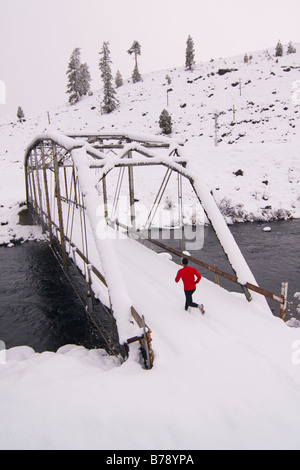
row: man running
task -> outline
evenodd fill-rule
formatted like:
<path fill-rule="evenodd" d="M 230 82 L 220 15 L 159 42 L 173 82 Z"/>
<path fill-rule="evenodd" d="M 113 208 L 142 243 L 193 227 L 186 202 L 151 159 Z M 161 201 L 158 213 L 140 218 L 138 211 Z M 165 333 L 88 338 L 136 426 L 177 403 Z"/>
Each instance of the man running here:
<path fill-rule="evenodd" d="M 178 283 L 180 279 L 182 279 L 184 288 L 185 298 L 186 296 L 185 309 L 187 312 L 188 307 L 192 307 L 199 308 L 202 314 L 204 314 L 204 308 L 202 304 L 200 305 L 194 302 L 193 301 L 192 296 L 196 289 L 196 284 L 200 283 L 201 277 L 199 272 L 195 268 L 188 266 L 188 259 L 183 257 L 182 262 L 183 267 L 179 270 L 175 279 L 175 282 Z M 194 279 L 196 275 L 196 280 Z"/>

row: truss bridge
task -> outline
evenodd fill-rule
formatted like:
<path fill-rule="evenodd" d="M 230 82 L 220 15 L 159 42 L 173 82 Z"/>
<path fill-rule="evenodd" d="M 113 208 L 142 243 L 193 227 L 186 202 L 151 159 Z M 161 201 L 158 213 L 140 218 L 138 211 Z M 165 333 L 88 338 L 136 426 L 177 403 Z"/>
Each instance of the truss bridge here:
<path fill-rule="evenodd" d="M 178 257 L 190 256 L 192 263 L 214 272 L 218 284 L 222 276 L 240 285 L 241 290 L 249 303 L 255 295 L 271 296 L 280 303 L 282 317 L 286 307 L 286 292 L 278 296 L 259 288 L 232 235 L 216 205 L 212 195 L 201 179 L 201 175 L 195 173 L 186 158 L 184 144 L 166 137 L 126 133 L 73 134 L 67 135 L 49 131 L 37 136 L 28 146 L 24 160 L 27 205 L 37 223 L 41 224 L 46 232 L 51 246 L 67 274 L 71 262 L 78 267 L 85 279 L 87 288 L 86 303 L 87 314 L 92 315 L 96 301 L 101 302 L 107 313 L 115 319 L 119 344 L 124 345 L 127 355 L 135 342 L 140 344 L 146 369 L 153 368 L 155 354 L 153 321 L 156 330 L 159 326 L 158 311 L 164 307 L 156 303 L 156 293 L 175 281 L 163 279 L 163 258 L 149 248 L 156 246 Z M 234 273 L 230 275 L 183 252 L 182 237 L 178 236 L 179 250 L 172 249 L 155 236 L 160 227 L 175 227 L 189 239 L 189 251 L 201 247 L 203 233 L 201 228 L 207 221 L 211 224 Z M 152 315 L 153 308 L 157 313 Z"/>

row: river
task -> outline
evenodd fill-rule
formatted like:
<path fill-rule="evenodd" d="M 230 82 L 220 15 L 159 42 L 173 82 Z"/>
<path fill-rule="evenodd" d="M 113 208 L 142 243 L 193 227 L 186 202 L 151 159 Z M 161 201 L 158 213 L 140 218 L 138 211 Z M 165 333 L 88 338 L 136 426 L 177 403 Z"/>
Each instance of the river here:
<path fill-rule="evenodd" d="M 79 298 L 74 292 L 69 282 L 53 255 L 46 242 L 26 242 L 10 248 L 0 246 L 0 338 L 8 348 L 20 345 L 29 345 L 39 353 L 46 350 L 56 351 L 59 347 L 69 343 L 82 345 L 88 348 L 99 347 L 107 348 L 107 344 L 87 314 Z M 289 285 L 288 306 L 288 318 L 293 317 L 300 320 L 300 316 L 297 312 L 297 306 L 300 301 L 294 298 L 295 292 L 300 292 L 300 219 L 287 221 L 278 221 L 270 223 L 252 223 L 236 224 L 229 227 L 232 232 L 259 285 L 280 295 L 281 282 L 288 281 Z M 190 252 L 193 256 L 230 273 L 232 272 L 212 229 L 208 226 L 204 230 L 204 244 L 201 250 Z M 107 331 L 112 327 L 100 308 L 100 319 Z M 238 290 L 238 286 L 223 279 L 221 285 L 230 290 Z M 84 296 L 85 287 L 76 275 L 76 289 Z M 199 272 L 208 278 L 214 280 L 213 274 L 201 268 Z M 279 304 L 272 302 L 271 308 L 276 316 L 279 311 Z M 178 240 L 173 240 L 168 243 L 178 248 Z M 271 231 L 263 231 L 267 227 L 271 227 Z M 174 261 L 179 261 L 173 257 Z"/>
<path fill-rule="evenodd" d="M 103 310 L 99 302 L 94 302 L 94 308 L 93 319 L 88 315 L 85 309 L 86 289 L 82 276 L 74 266 L 70 266 L 68 273 L 76 290 L 76 294 L 70 283 L 46 242 L 34 242 L 30 241 L 10 248 L 0 246 L 0 340 L 5 343 L 6 348 L 22 345 L 31 346 L 36 352 L 53 351 L 66 344 L 73 344 L 82 345 L 88 348 L 103 348 L 110 352 L 111 342 L 107 343 L 107 337 L 115 342 L 116 336 L 115 325 Z M 107 334 L 102 336 L 104 330 Z"/>

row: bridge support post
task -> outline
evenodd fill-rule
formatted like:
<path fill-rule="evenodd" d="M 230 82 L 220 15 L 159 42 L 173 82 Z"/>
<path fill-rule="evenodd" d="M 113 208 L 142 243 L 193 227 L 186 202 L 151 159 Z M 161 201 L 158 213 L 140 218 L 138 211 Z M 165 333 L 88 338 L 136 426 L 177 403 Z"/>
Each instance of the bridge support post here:
<path fill-rule="evenodd" d="M 33 199 L 35 211 L 36 216 L 38 217 L 39 215 L 37 200 L 36 189 L 34 173 L 33 169 L 34 167 L 33 163 L 32 154 L 30 156 L 31 175 L 31 198 Z"/>
<path fill-rule="evenodd" d="M 41 153 L 42 161 L 43 173 L 43 177 L 45 192 L 46 203 L 47 213 L 48 224 L 49 234 L 50 245 L 53 246 L 52 225 L 50 208 L 50 204 L 48 186 L 47 176 L 45 164 L 44 146 L 42 141 L 41 146 Z"/>
<path fill-rule="evenodd" d="M 60 241 L 62 249 L 63 262 L 63 266 L 64 270 L 67 270 L 67 256 L 65 246 L 65 239 L 63 226 L 63 222 L 61 202 L 60 186 L 59 175 L 59 170 L 57 158 L 56 147 L 54 143 L 53 144 L 53 161 L 54 165 L 55 183 L 55 191 L 57 202 L 57 206 L 59 223 Z"/>
<path fill-rule="evenodd" d="M 40 182 L 39 173 L 39 168 L 38 159 L 37 150 L 35 147 L 34 151 L 35 167 L 36 178 L 37 192 L 39 202 L 40 214 L 39 213 L 44 230 L 43 215 L 43 208 L 42 199 Z"/>

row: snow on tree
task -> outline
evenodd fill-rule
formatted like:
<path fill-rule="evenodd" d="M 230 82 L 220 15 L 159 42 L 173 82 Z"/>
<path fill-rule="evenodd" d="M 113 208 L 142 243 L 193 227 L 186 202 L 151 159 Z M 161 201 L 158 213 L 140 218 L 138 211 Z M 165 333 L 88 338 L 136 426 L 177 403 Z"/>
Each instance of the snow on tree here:
<path fill-rule="evenodd" d="M 68 77 L 67 92 L 69 95 L 69 103 L 74 104 L 78 102 L 83 96 L 88 94 L 90 90 L 90 86 L 91 78 L 88 67 L 86 63 L 82 64 L 80 58 L 81 54 L 81 50 L 77 46 L 73 51 L 71 55 L 68 67 L 67 74 Z"/>
<path fill-rule="evenodd" d="M 165 108 L 161 113 L 159 119 L 159 126 L 164 134 L 171 134 L 172 132 L 172 121 L 171 116 L 167 110 Z"/>
<path fill-rule="evenodd" d="M 121 87 L 123 84 L 123 79 L 121 74 L 119 70 L 117 70 L 115 78 L 115 84 L 117 88 Z"/>
<path fill-rule="evenodd" d="M 279 41 L 281 40 L 279 40 L 276 46 L 275 56 L 278 57 L 284 56 L 283 55 L 283 47 L 281 42 Z"/>
<path fill-rule="evenodd" d="M 110 58 L 109 41 L 103 42 L 103 46 L 100 53 L 101 57 L 99 61 L 99 66 L 101 73 L 101 77 L 103 80 L 103 91 L 104 95 L 103 100 L 103 108 L 104 112 L 109 113 L 113 111 L 117 107 L 118 103 L 116 96 L 116 92 L 113 85 L 113 78 L 111 70 L 111 64 L 112 62 Z"/>
<path fill-rule="evenodd" d="M 25 119 L 25 115 L 21 107 L 19 105 L 17 112 L 17 116 L 20 122 L 24 121 Z"/>
<path fill-rule="evenodd" d="M 287 49 L 287 54 L 289 54 L 296 53 L 296 49 L 292 44 L 292 42 L 289 42 Z"/>
<path fill-rule="evenodd" d="M 138 41 L 134 41 L 132 45 L 128 51 L 127 51 L 130 55 L 134 54 L 135 60 L 135 66 L 132 75 L 132 79 L 134 83 L 141 81 L 142 81 L 142 78 L 138 69 L 138 65 L 137 58 L 138 55 L 141 55 L 141 47 Z"/>
<path fill-rule="evenodd" d="M 195 63 L 195 56 L 194 43 L 192 38 L 189 34 L 186 44 L 186 49 L 185 58 L 186 56 L 185 65 L 185 69 L 188 70 L 193 70 L 193 67 Z"/>

